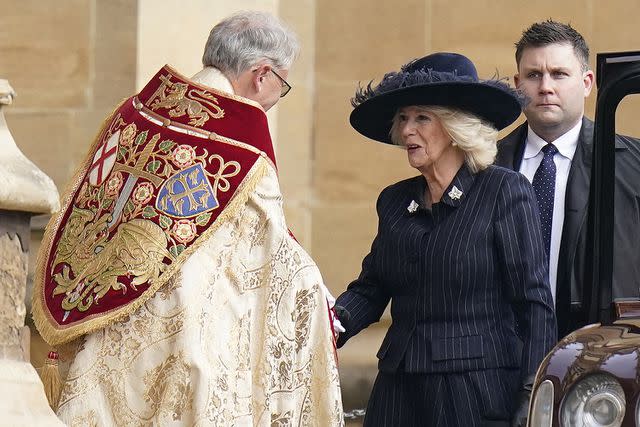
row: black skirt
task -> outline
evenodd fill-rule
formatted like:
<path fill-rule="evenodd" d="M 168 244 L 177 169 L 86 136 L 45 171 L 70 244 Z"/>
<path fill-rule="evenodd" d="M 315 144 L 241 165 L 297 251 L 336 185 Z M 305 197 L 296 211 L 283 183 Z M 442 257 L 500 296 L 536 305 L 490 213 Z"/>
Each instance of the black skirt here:
<path fill-rule="evenodd" d="M 400 372 L 392 373 L 379 372 L 369 400 L 363 426 L 369 427 L 427 426 L 462 427 L 485 426 L 509 426 L 519 388 L 519 369 L 490 369 L 486 370 L 441 374 L 420 374 Z"/>

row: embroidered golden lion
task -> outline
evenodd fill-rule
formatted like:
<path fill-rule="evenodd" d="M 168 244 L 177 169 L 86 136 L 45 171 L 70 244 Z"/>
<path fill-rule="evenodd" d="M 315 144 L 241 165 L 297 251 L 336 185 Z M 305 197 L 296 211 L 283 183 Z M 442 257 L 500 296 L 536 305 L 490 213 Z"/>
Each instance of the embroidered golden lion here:
<path fill-rule="evenodd" d="M 180 117 L 188 113 L 190 119 L 189 124 L 195 126 L 203 126 L 210 117 L 218 119 L 224 117 L 224 111 L 221 107 L 217 105 L 217 99 L 211 94 L 207 92 L 194 89 L 188 91 L 188 85 L 183 83 L 174 83 L 170 82 L 171 86 L 166 93 L 161 93 L 160 99 L 155 99 L 151 106 L 154 111 L 160 108 L 170 109 L 167 114 L 172 117 Z M 206 104 L 210 109 L 202 104 Z"/>

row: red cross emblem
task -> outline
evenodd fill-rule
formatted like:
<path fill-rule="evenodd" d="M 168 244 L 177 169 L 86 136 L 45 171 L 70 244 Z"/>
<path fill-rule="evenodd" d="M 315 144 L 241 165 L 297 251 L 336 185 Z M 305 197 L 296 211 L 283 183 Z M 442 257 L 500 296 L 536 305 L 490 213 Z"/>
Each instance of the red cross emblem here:
<path fill-rule="evenodd" d="M 111 171 L 115 162 L 118 148 L 118 143 L 120 131 L 116 131 L 97 151 L 93 158 L 92 164 L 89 170 L 89 183 L 94 186 L 102 184 Z"/>

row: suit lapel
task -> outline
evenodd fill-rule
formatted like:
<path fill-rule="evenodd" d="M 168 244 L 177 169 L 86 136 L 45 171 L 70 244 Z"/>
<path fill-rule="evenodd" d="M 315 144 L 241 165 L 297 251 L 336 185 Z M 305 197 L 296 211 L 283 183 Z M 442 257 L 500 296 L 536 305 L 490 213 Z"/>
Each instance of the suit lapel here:
<path fill-rule="evenodd" d="M 562 283 L 572 283 L 571 300 L 580 299 L 579 290 L 575 289 L 575 284 L 571 279 L 572 268 L 576 254 L 577 243 L 580 235 L 586 223 L 586 213 L 588 201 L 592 151 L 593 129 L 593 122 L 583 117 L 582 125 L 576 150 L 569 173 L 565 198 L 565 217 L 563 225 L 557 276 L 558 287 Z M 499 150 L 496 160 L 496 164 L 518 171 L 522 160 L 527 136 L 528 125 L 526 121 L 502 140 L 499 145 Z"/>
<path fill-rule="evenodd" d="M 522 161 L 525 145 L 528 127 L 527 122 L 525 122 L 500 141 L 498 147 L 498 152 L 495 163 L 498 165 L 512 170 L 519 171 L 520 165 Z"/>
<path fill-rule="evenodd" d="M 557 277 L 558 283 L 572 283 L 571 301 L 579 300 L 582 296 L 575 293 L 581 293 L 579 289 L 574 288 L 576 284 L 571 280 L 571 272 L 576 253 L 578 239 L 586 223 L 592 153 L 593 123 L 589 120 L 583 117 L 581 129 L 575 154 L 569 172 L 565 197 L 565 217 L 563 225 Z"/>

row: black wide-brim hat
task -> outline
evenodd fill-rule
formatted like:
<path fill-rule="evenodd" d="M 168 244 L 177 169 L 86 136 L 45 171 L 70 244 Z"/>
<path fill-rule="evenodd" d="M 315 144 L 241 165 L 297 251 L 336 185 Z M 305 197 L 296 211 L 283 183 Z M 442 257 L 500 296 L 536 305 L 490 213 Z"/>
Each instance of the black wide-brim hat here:
<path fill-rule="evenodd" d="M 378 85 L 373 88 L 371 83 L 365 87 L 359 88 L 352 100 L 353 110 L 350 116 L 350 124 L 361 134 L 374 140 L 391 144 L 390 133 L 393 118 L 399 108 L 412 105 L 437 106 L 449 107 L 471 113 L 488 122 L 499 130 L 508 126 L 516 120 L 521 112 L 524 99 L 506 83 L 500 80 L 479 80 L 475 66 L 466 56 L 453 53 L 436 53 L 413 61 L 403 66 L 400 71 L 386 74 Z"/>

